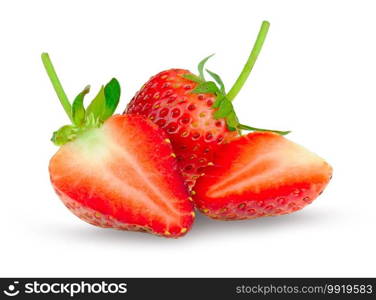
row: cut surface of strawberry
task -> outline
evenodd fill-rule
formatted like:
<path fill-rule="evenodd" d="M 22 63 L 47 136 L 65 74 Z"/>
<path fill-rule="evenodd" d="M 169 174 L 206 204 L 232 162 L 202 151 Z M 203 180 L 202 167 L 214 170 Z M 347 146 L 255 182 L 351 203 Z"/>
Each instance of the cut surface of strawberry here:
<path fill-rule="evenodd" d="M 264 132 L 254 132 L 236 139 L 229 143 L 221 146 L 214 158 L 214 166 L 208 168 L 205 175 L 198 180 L 193 193 L 195 202 L 201 211 L 212 218 L 228 220 L 245 219 L 286 214 L 299 210 L 309 204 L 320 195 L 328 183 L 332 175 L 332 169 L 327 162 L 315 154 L 277 134 Z"/>
<path fill-rule="evenodd" d="M 107 85 L 103 86 L 88 107 L 84 107 L 83 102 L 85 95 L 89 93 L 89 85 L 79 94 L 71 105 L 62 88 L 48 55 L 43 53 L 42 59 L 55 90 L 72 124 L 63 126 L 53 134 L 52 141 L 60 148 L 50 161 L 49 170 L 52 185 L 67 208 L 80 218 L 93 225 L 128 230 L 143 231 L 167 237 L 180 237 L 190 230 L 194 220 L 193 204 L 178 168 L 175 154 L 165 132 L 145 117 L 134 115 L 113 115 L 120 98 L 120 86 L 116 79 L 112 79 Z"/>
<path fill-rule="evenodd" d="M 96 212 L 89 218 L 89 222 L 99 225 L 103 224 L 103 216 L 106 220 L 105 225 L 111 227 L 112 222 L 116 222 L 118 228 L 135 228 L 163 235 L 179 236 L 190 228 L 193 222 L 192 205 L 188 200 L 188 195 L 182 179 L 178 171 L 176 160 L 173 156 L 172 148 L 162 131 L 149 121 L 139 116 L 132 116 L 125 115 L 111 117 L 99 128 L 92 129 L 84 133 L 78 138 L 62 146 L 51 160 L 49 168 L 53 185 L 69 208 L 80 217 L 87 221 L 91 211 Z"/>

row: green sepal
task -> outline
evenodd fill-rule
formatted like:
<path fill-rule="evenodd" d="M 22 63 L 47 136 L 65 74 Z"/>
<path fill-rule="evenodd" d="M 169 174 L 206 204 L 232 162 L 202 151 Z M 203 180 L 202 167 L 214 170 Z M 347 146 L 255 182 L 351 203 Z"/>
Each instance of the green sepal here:
<path fill-rule="evenodd" d="M 65 125 L 53 133 L 51 140 L 55 145 L 60 146 L 66 144 L 66 143 L 75 139 L 80 130 L 79 128 L 73 125 Z"/>
<path fill-rule="evenodd" d="M 238 131 L 239 134 L 241 134 L 241 130 L 261 131 L 273 132 L 282 135 L 286 135 L 291 131 L 284 131 L 264 129 L 249 126 L 242 124 L 240 124 L 236 114 L 231 100 L 227 96 L 225 89 L 224 83 L 219 75 L 207 69 L 206 70 L 210 76 L 214 79 L 215 82 L 211 81 L 205 81 L 204 79 L 203 72 L 204 66 L 207 61 L 213 54 L 203 59 L 199 64 L 199 72 L 200 76 L 189 74 L 183 77 L 198 83 L 195 89 L 190 92 L 194 94 L 206 93 L 210 94 L 214 94 L 216 98 L 212 106 L 213 109 L 216 109 L 213 115 L 214 119 L 225 119 L 228 130 L 233 131 Z"/>
<path fill-rule="evenodd" d="M 89 105 L 86 110 L 86 116 L 90 116 L 91 115 L 95 118 L 99 120 L 101 116 L 105 102 L 104 86 L 102 85 L 99 91 Z"/>
<path fill-rule="evenodd" d="M 104 87 L 105 101 L 105 105 L 101 118 L 102 121 L 104 121 L 114 114 L 119 102 L 121 90 L 119 82 L 114 78 L 112 78 L 110 82 Z"/>
<path fill-rule="evenodd" d="M 99 128 L 102 123 L 101 121 L 92 114 L 87 114 L 85 120 L 84 124 L 84 128 L 88 129 L 89 128 Z"/>
<path fill-rule="evenodd" d="M 215 119 L 225 118 L 231 113 L 235 110 L 234 109 L 232 103 L 226 98 L 224 96 L 218 107 L 218 109 L 219 110 L 215 111 L 214 116 Z"/>
<path fill-rule="evenodd" d="M 89 93 L 90 89 L 90 85 L 86 86 L 82 92 L 78 94 L 73 102 L 72 107 L 72 116 L 74 125 L 78 126 L 82 126 L 85 120 L 85 110 L 83 102 L 84 100 L 85 95 Z"/>
<path fill-rule="evenodd" d="M 210 81 L 206 81 L 196 86 L 196 88 L 192 90 L 192 93 L 196 94 L 205 93 L 210 93 L 215 94 L 219 92 L 219 90 L 217 86 L 214 82 Z"/>
<path fill-rule="evenodd" d="M 225 89 L 224 83 L 223 82 L 220 76 L 217 74 L 207 69 L 206 70 L 212 78 L 216 81 L 220 88 L 220 90 L 222 94 L 226 94 Z"/>
<path fill-rule="evenodd" d="M 216 99 L 213 105 L 212 104 L 212 108 L 219 108 L 222 102 L 225 98 L 226 97 L 222 94 L 218 94 L 216 97 Z"/>
<path fill-rule="evenodd" d="M 202 61 L 199 62 L 198 67 L 199 77 L 204 81 L 205 81 L 204 72 L 204 67 L 207 61 L 213 56 L 215 55 L 213 54 L 210 55 L 202 60 Z"/>
<path fill-rule="evenodd" d="M 120 93 L 121 91 L 119 82 L 114 78 L 104 86 L 102 86 L 100 90 L 96 96 L 92 101 L 88 107 L 86 111 L 86 115 L 88 116 L 92 115 L 94 119 L 99 120 L 97 121 L 103 122 L 111 116 L 112 116 L 118 105 L 120 97 Z"/>
<path fill-rule="evenodd" d="M 80 134 L 92 128 L 99 128 L 103 123 L 107 119 L 113 114 L 119 102 L 120 96 L 120 86 L 118 81 L 113 78 L 109 83 L 103 86 L 87 108 L 86 111 L 83 103 L 84 97 L 89 91 L 89 86 L 86 87 L 75 99 L 72 106 L 73 125 L 65 125 L 53 133 L 52 141 L 57 145 L 60 146 L 75 139 Z"/>
<path fill-rule="evenodd" d="M 182 74 L 184 75 L 180 75 L 184 78 L 197 83 L 203 83 L 204 81 L 198 76 L 194 74 Z"/>
<path fill-rule="evenodd" d="M 236 114 L 234 110 L 233 110 L 226 116 L 225 120 L 226 119 L 227 128 L 231 131 L 238 131 L 240 134 L 240 128 L 238 127 L 239 125 L 239 121 Z"/>
<path fill-rule="evenodd" d="M 220 95 L 216 97 L 218 99 L 219 97 L 220 101 L 217 105 L 218 109 L 214 112 L 214 118 L 217 119 L 225 119 L 227 127 L 230 131 L 234 131 L 239 130 L 238 126 L 239 122 L 233 106 L 232 102 L 227 99 L 225 95 Z M 213 106 L 214 108 L 214 106 L 215 102 Z"/>

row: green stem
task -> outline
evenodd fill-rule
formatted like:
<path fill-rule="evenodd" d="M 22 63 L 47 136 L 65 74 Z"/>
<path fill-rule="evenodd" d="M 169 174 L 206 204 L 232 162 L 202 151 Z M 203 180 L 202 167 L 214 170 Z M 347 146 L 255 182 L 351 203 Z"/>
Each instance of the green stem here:
<path fill-rule="evenodd" d="M 71 121 L 73 122 L 73 119 L 71 109 L 71 105 L 69 101 L 57 75 L 53 65 L 48 54 L 49 53 L 42 53 L 41 57 L 46 71 L 54 88 L 57 95 L 66 113 Z"/>
<path fill-rule="evenodd" d="M 256 40 L 251 53 L 242 71 L 236 81 L 227 95 L 227 99 L 231 101 L 235 98 L 243 86 L 249 76 L 252 69 L 262 48 L 264 42 L 270 25 L 268 21 L 263 21 Z"/>

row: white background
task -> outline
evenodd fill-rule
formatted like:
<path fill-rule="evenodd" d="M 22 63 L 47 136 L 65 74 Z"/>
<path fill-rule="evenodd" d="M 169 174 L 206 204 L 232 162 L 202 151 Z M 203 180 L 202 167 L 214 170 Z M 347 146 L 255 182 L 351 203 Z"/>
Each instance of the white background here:
<path fill-rule="evenodd" d="M 376 87 L 376 6 L 374 1 L 183 1 L 14 1 L 1 1 L 0 8 L 0 114 L 1 142 L 0 169 L 1 183 L 0 206 L 0 276 L 376 276 L 376 197 L 375 193 Z M 62 204 L 51 188 L 47 168 L 49 159 L 57 149 L 49 140 L 53 131 L 68 121 L 54 93 L 40 61 L 41 51 L 49 51 L 68 95 L 72 97 L 87 84 L 91 84 L 94 90 L 114 76 L 120 80 L 123 90 L 119 113 L 139 87 L 153 74 L 171 67 L 195 69 L 198 61 L 209 54 L 216 53 L 207 66 L 221 75 L 229 88 L 240 71 L 251 49 L 260 25 L 265 18 L 271 22 L 270 31 L 263 50 L 247 84 L 235 101 L 241 121 L 254 126 L 294 130 L 288 138 L 305 146 L 325 158 L 334 168 L 334 177 L 324 194 L 310 206 L 292 215 L 238 222 L 217 222 L 199 215 L 191 232 L 185 237 L 177 240 L 160 238 L 144 234 L 95 228 L 74 217 Z"/>

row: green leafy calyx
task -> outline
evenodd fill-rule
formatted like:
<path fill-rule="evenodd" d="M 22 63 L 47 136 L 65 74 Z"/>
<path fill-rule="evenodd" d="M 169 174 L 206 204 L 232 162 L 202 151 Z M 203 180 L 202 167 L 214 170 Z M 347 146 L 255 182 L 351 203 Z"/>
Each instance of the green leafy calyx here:
<path fill-rule="evenodd" d="M 42 53 L 42 59 L 48 75 L 64 109 L 72 123 L 72 124 L 63 126 L 53 133 L 51 140 L 57 145 L 60 146 L 77 138 L 81 134 L 87 130 L 100 127 L 108 118 L 112 116 L 116 109 L 119 102 L 121 90 L 119 82 L 114 78 L 109 81 L 105 86 L 102 86 L 98 93 L 87 107 L 84 106 L 84 98 L 90 91 L 90 86 L 86 86 L 76 97 L 71 105 L 65 93 L 57 76 L 51 61 L 47 53 Z"/>
<path fill-rule="evenodd" d="M 241 89 L 248 77 L 252 69 L 259 54 L 267 34 L 269 26 L 268 22 L 264 21 L 261 26 L 259 33 L 251 53 L 243 69 L 235 83 L 227 94 L 223 81 L 219 75 L 205 68 L 205 64 L 214 54 L 211 55 L 203 59 L 198 65 L 198 76 L 193 74 L 185 74 L 183 77 L 198 84 L 191 92 L 195 94 L 214 94 L 217 98 L 211 107 L 216 109 L 214 115 L 214 119 L 225 119 L 227 126 L 230 131 L 236 131 L 241 132 L 241 130 L 262 131 L 269 131 L 284 135 L 289 133 L 289 131 L 283 131 L 264 129 L 254 127 L 241 124 L 238 119 L 233 106 L 232 101 Z M 204 69 L 210 75 L 213 80 L 206 81 L 204 73 Z"/>

